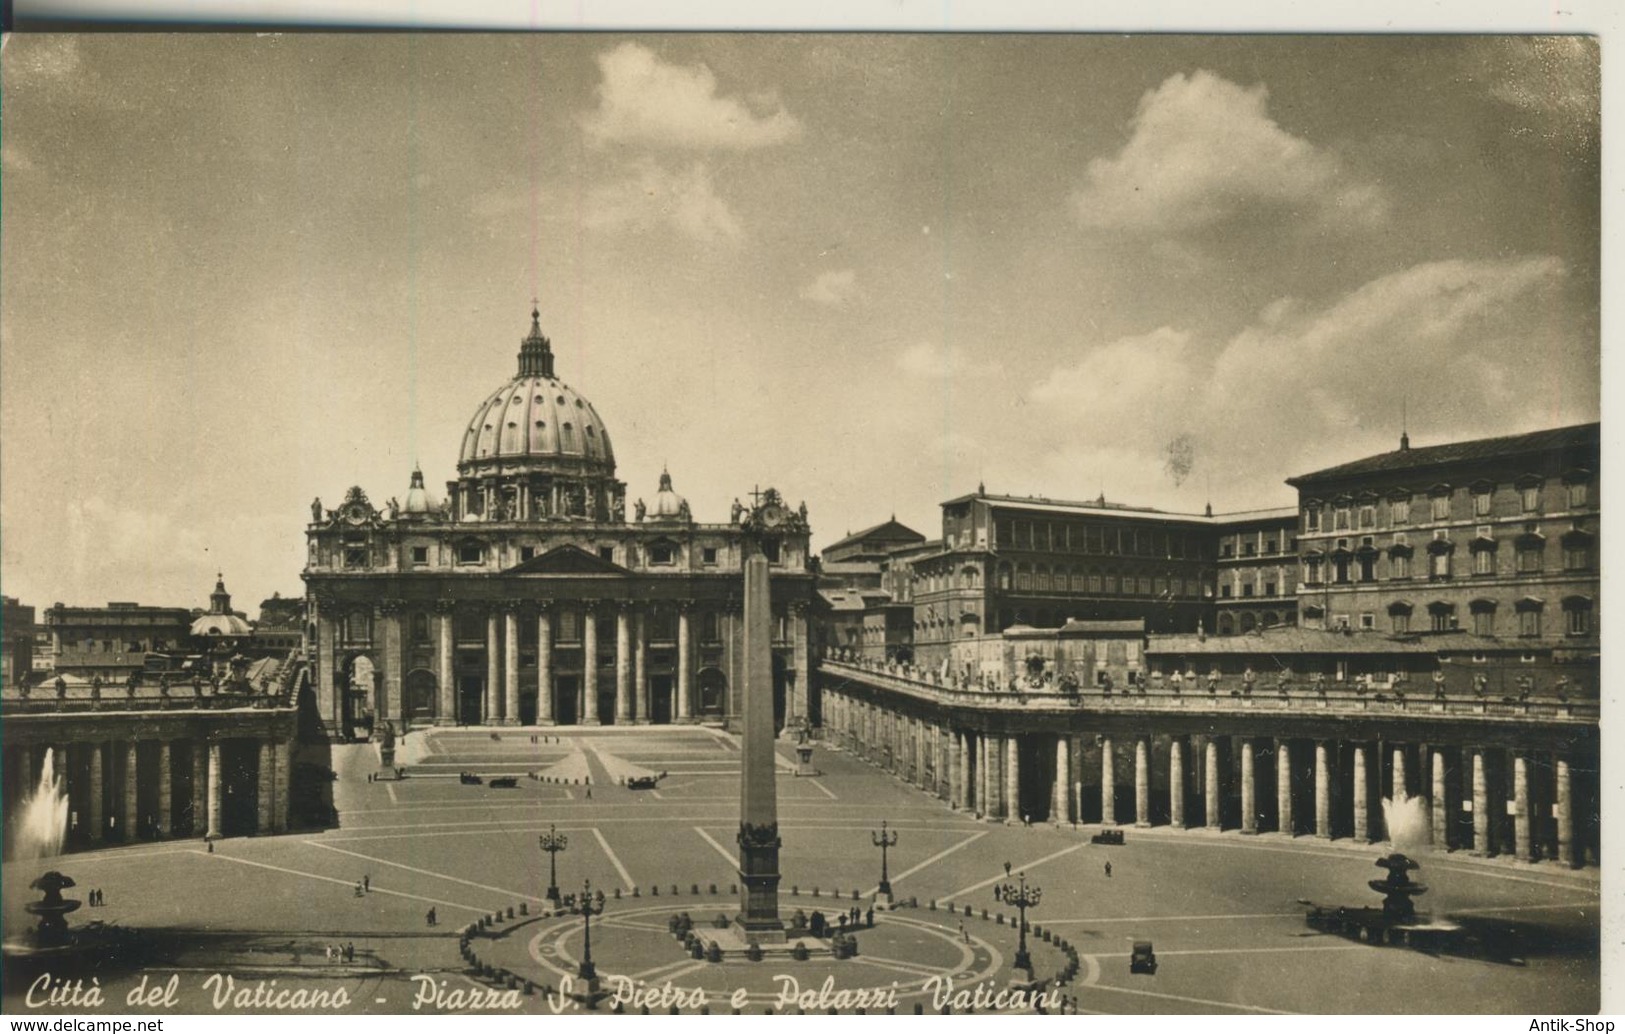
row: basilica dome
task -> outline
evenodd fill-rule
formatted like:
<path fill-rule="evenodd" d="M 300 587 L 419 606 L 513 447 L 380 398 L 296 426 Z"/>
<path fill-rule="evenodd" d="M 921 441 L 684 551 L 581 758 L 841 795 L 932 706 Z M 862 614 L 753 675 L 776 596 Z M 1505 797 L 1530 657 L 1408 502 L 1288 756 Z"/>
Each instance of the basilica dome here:
<path fill-rule="evenodd" d="M 521 468 L 543 471 L 554 470 L 613 475 L 615 464 L 608 431 L 590 402 L 555 376 L 549 340 L 541 334 L 538 310 L 533 309 L 530 334 L 522 340 L 518 374 L 482 401 L 467 426 L 460 451 L 458 469 L 463 474 L 496 467 L 508 473 Z"/>

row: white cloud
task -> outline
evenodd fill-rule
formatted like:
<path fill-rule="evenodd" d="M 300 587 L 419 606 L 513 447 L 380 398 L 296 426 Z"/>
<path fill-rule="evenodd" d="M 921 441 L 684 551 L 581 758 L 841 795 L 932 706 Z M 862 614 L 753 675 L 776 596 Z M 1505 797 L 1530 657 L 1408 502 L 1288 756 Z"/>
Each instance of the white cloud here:
<path fill-rule="evenodd" d="M 622 180 L 596 187 L 588 197 L 584 217 L 588 226 L 646 232 L 658 226 L 668 226 L 693 239 L 708 243 L 736 242 L 743 237 L 743 230 L 729 207 L 714 191 L 708 170 L 703 163 L 695 162 L 686 171 L 672 172 L 652 161 L 644 160 L 634 164 L 631 174 Z"/>
<path fill-rule="evenodd" d="M 1189 434 L 1195 446 L 1194 484 L 1256 484 L 1259 470 L 1289 474 L 1392 446 L 1398 435 L 1401 399 L 1408 399 L 1412 438 L 1440 442 L 1454 435 L 1505 433 L 1507 413 L 1549 412 L 1548 424 L 1595 418 L 1595 367 L 1552 358 L 1576 354 L 1571 326 L 1553 314 L 1556 289 L 1566 274 L 1562 263 L 1551 257 L 1426 263 L 1378 278 L 1322 306 L 1284 298 L 1265 307 L 1254 322 L 1225 340 L 1166 327 L 1099 346 L 1038 381 L 1027 394 L 1057 431 L 1047 468 L 1055 472 L 1109 467 L 1117 473 L 1111 481 L 1154 504 L 1157 490 L 1165 490 L 1167 444 L 1180 434 Z"/>
<path fill-rule="evenodd" d="M 896 357 L 895 366 L 902 372 L 920 377 L 948 380 L 973 372 L 984 374 L 997 374 L 1003 369 L 997 361 L 973 357 L 961 346 L 922 341 L 906 348 Z"/>
<path fill-rule="evenodd" d="M 855 271 L 851 269 L 825 271 L 816 277 L 813 282 L 803 287 L 799 292 L 799 297 L 804 300 L 836 308 L 843 308 L 856 298 L 859 292 L 856 283 Z"/>
<path fill-rule="evenodd" d="M 1090 161 L 1084 185 L 1072 195 L 1077 217 L 1088 228 L 1172 235 L 1212 227 L 1264 212 L 1317 222 L 1368 224 L 1382 219 L 1387 205 L 1380 188 L 1354 179 L 1333 154 L 1283 130 L 1266 112 L 1266 87 L 1245 88 L 1202 70 L 1190 76 L 1175 74 L 1140 100 L 1130 139 L 1117 156 Z"/>
<path fill-rule="evenodd" d="M 691 149 L 751 149 L 779 144 L 797 138 L 802 126 L 772 93 L 752 93 L 747 101 L 717 94 L 716 78 L 706 65 L 681 66 L 665 63 L 647 47 L 628 41 L 598 56 L 602 79 L 597 89 L 599 108 L 582 116 L 580 123 L 589 140 L 596 144 L 622 142 Z"/>

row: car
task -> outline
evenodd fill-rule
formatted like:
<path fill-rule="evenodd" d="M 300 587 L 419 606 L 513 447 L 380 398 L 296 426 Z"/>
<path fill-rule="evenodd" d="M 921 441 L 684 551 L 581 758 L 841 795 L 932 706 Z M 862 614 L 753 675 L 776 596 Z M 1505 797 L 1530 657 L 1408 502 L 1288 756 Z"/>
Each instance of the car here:
<path fill-rule="evenodd" d="M 1122 846 L 1125 842 L 1123 830 L 1118 829 L 1104 830 L 1093 835 L 1091 839 L 1092 843 L 1097 845 Z"/>
<path fill-rule="evenodd" d="M 517 787 L 517 777 L 506 776 L 490 778 L 488 785 L 492 788 L 504 788 L 511 789 Z"/>
<path fill-rule="evenodd" d="M 459 774 L 460 783 L 464 785 L 483 785 L 483 779 L 476 774 L 468 772 L 463 772 Z"/>
<path fill-rule="evenodd" d="M 1157 968 L 1157 962 L 1153 947 L 1153 943 L 1149 941 L 1134 941 L 1132 948 L 1130 966 L 1130 973 L 1144 973 L 1150 975 L 1155 975 Z"/>

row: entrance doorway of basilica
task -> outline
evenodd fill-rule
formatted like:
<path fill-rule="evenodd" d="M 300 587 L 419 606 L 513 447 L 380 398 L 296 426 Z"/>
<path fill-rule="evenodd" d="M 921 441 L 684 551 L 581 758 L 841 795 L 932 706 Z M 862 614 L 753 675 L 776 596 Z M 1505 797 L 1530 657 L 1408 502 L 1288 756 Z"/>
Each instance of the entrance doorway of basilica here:
<path fill-rule="evenodd" d="M 426 669 L 418 668 L 408 673 L 405 680 L 405 718 L 408 724 L 434 724 L 438 711 L 438 681 L 434 673 Z"/>
<path fill-rule="evenodd" d="M 579 692 L 579 677 L 572 675 L 560 675 L 556 677 L 555 707 L 554 712 L 556 722 L 561 725 L 571 726 L 580 724 L 580 717 L 577 707 Z"/>
<path fill-rule="evenodd" d="M 698 715 L 710 718 L 722 718 L 725 713 L 727 681 L 726 677 L 720 669 L 710 667 L 700 670 L 698 678 L 699 698 Z"/>
<path fill-rule="evenodd" d="M 457 724 L 470 725 L 481 724 L 484 689 L 484 677 L 477 675 L 462 675 L 459 681 Z"/>
<path fill-rule="evenodd" d="M 654 724 L 671 724 L 673 716 L 672 698 L 673 694 L 673 680 L 671 675 L 657 674 L 650 677 L 650 693 L 651 713 L 649 717 Z"/>

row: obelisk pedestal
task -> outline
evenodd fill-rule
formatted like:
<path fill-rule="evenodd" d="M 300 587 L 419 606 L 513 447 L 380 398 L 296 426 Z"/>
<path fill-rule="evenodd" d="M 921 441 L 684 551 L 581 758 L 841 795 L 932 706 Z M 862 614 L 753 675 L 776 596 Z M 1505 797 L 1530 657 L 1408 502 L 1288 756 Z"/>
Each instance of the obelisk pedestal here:
<path fill-rule="evenodd" d="M 776 808 L 776 770 L 771 643 L 772 632 L 769 563 L 758 542 L 750 542 L 744 568 L 744 683 L 741 696 L 742 708 L 741 812 L 738 837 L 741 910 L 735 921 L 745 939 L 765 945 L 785 942 L 785 928 L 778 911 L 779 857 L 780 841 Z"/>

